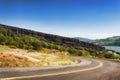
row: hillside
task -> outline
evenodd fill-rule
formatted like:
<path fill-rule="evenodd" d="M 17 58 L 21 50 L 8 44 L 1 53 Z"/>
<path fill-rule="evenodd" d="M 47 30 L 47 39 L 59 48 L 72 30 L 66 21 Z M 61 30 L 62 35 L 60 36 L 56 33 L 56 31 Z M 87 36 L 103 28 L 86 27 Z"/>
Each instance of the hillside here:
<path fill-rule="evenodd" d="M 6 45 L 10 47 L 11 48 L 17 48 L 24 49 L 30 51 L 39 51 L 43 53 L 48 53 L 53 54 L 53 53 L 57 54 L 68 55 L 85 56 L 103 57 L 108 58 L 115 58 L 114 55 L 114 54 L 118 54 L 114 52 L 113 51 L 111 55 L 111 51 L 109 54 L 109 51 L 105 50 L 105 48 L 97 45 L 94 45 L 94 44 L 81 41 L 78 40 L 73 38 L 64 37 L 56 35 L 48 34 L 40 32 L 24 29 L 11 26 L 5 25 L 0 25 L 0 45 Z M 120 39 L 117 37 L 117 38 L 115 37 L 116 39 Z"/>
<path fill-rule="evenodd" d="M 120 36 L 112 36 L 114 37 L 110 37 L 105 39 L 100 39 L 92 41 L 90 42 L 96 44 L 97 45 L 110 46 L 120 46 Z"/>
<path fill-rule="evenodd" d="M 7 46 L 0 45 L 0 68 L 3 67 L 34 67 L 49 66 L 62 66 L 76 64 L 78 63 L 78 60 L 77 59 L 65 56 L 60 56 L 52 54 L 47 54 L 36 51 L 31 51 L 17 48 L 15 49 L 11 48 Z"/>
<path fill-rule="evenodd" d="M 90 43 L 88 43 L 81 41 L 71 38 L 63 37 L 57 35 L 47 34 L 40 32 L 38 32 L 30 30 L 14 27 L 13 26 L 3 25 L 1 23 L 0 28 L 0 44 L 3 45 L 7 45 L 11 47 L 15 47 L 19 48 L 28 49 L 38 50 L 42 48 L 56 49 L 62 51 L 67 51 L 71 53 L 72 55 L 72 53 L 76 53 L 76 55 L 81 55 L 81 52 L 77 50 L 82 50 L 90 52 L 99 53 L 103 52 L 105 49 L 105 48 L 100 46 L 94 45 Z"/>

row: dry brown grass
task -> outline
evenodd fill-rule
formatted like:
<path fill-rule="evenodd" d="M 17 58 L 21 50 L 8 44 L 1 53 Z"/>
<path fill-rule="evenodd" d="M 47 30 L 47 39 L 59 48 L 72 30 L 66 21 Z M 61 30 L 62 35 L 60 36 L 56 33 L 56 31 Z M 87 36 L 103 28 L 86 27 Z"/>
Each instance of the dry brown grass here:
<path fill-rule="evenodd" d="M 24 57 L 20 57 L 10 54 L 0 54 L 0 67 L 25 67 L 34 66 L 35 63 Z"/>
<path fill-rule="evenodd" d="M 43 49 L 39 52 L 34 51 L 30 51 L 22 49 L 17 49 L 19 48 L 14 49 L 7 46 L 0 45 L 0 67 L 27 67 L 38 66 L 36 67 L 45 66 L 58 66 L 65 65 L 76 64 L 76 61 L 73 61 L 73 59 L 64 57 L 57 56 L 56 54 L 61 55 L 66 55 L 69 53 L 67 52 L 63 52 L 58 50 L 52 49 L 47 49 L 45 48 Z M 43 54 L 46 53 L 48 54 Z"/>
<path fill-rule="evenodd" d="M 66 55 L 70 53 L 66 52 L 62 52 L 58 50 L 53 49 L 49 49 L 45 48 L 40 51 L 42 53 L 53 54 L 57 54 Z"/>

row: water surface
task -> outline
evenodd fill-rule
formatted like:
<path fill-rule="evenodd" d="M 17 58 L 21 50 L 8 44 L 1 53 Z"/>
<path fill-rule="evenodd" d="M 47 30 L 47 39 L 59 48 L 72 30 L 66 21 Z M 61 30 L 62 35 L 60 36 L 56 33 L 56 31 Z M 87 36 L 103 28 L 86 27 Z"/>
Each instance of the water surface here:
<path fill-rule="evenodd" d="M 114 50 L 118 52 L 120 52 L 120 46 L 103 46 L 107 49 Z"/>

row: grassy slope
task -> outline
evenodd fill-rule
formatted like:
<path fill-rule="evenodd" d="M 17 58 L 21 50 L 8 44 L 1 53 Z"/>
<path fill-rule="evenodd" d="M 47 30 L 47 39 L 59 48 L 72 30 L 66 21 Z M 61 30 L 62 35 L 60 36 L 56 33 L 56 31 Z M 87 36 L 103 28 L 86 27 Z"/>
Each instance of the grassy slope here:
<path fill-rule="evenodd" d="M 33 66 L 36 64 L 30 60 L 29 59 L 25 57 L 21 57 L 10 54 L 0 54 L 0 67 L 26 67 Z"/>
<path fill-rule="evenodd" d="M 67 57 L 52 55 L 54 54 L 42 54 L 44 53 L 33 51 L 35 52 L 29 52 L 28 50 L 18 49 L 8 48 L 10 47 L 0 45 L 0 67 L 25 67 L 40 66 L 60 66 L 74 64 L 78 63 L 79 62 L 75 59 Z"/>

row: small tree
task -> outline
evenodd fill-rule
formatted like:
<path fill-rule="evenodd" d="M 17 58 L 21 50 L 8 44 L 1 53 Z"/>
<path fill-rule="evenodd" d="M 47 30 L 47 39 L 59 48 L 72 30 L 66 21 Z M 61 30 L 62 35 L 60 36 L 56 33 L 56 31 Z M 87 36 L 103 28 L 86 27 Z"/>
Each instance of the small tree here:
<path fill-rule="evenodd" d="M 114 54 L 112 53 L 105 53 L 104 56 L 106 58 L 114 58 Z"/>
<path fill-rule="evenodd" d="M 41 43 L 36 42 L 32 42 L 33 49 L 36 50 L 40 50 L 42 48 L 40 44 Z"/>
<path fill-rule="evenodd" d="M 69 47 L 68 52 L 74 55 L 76 55 L 78 53 L 76 49 L 72 48 L 70 48 Z"/>

